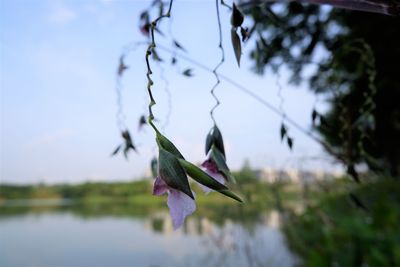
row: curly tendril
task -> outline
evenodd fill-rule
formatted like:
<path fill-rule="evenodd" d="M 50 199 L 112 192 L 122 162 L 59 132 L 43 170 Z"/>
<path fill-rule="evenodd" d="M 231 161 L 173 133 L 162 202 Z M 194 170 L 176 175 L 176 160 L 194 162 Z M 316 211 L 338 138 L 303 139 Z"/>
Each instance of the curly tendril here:
<path fill-rule="evenodd" d="M 158 130 L 154 124 L 153 125 L 154 115 L 152 109 L 152 108 L 156 103 L 153 96 L 151 88 L 152 87 L 154 83 L 152 79 L 151 80 L 152 70 L 150 64 L 150 59 L 149 59 L 152 52 L 156 46 L 154 35 L 154 32 L 156 28 L 157 24 L 161 19 L 170 17 L 171 10 L 172 8 L 173 0 L 171 0 L 169 4 L 169 6 L 168 10 L 165 14 L 161 14 L 160 16 L 150 23 L 150 31 L 151 41 L 147 48 L 146 53 L 145 60 L 146 58 L 147 71 L 146 76 L 148 81 L 147 85 L 147 89 L 150 100 L 148 107 L 149 111 L 148 121 L 149 123 L 156 132 L 158 132 Z"/>

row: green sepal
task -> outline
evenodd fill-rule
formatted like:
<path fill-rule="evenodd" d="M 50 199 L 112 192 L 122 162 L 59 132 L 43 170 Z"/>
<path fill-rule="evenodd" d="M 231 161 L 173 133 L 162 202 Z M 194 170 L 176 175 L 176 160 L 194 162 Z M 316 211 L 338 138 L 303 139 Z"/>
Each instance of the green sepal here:
<path fill-rule="evenodd" d="M 188 175 L 201 184 L 212 189 L 233 199 L 240 202 L 244 202 L 241 198 L 231 191 L 224 185 L 220 183 L 203 171 L 198 167 L 195 165 L 185 160 L 181 159 L 179 159 L 180 164 L 184 168 Z"/>
<path fill-rule="evenodd" d="M 213 144 L 213 140 L 214 140 L 211 130 L 207 135 L 206 139 L 205 148 L 205 154 L 207 155 L 211 148 Z"/>
<path fill-rule="evenodd" d="M 215 125 L 210 131 L 208 135 L 207 134 L 205 150 L 206 155 L 207 155 L 211 148 L 213 144 L 215 145 L 224 156 L 225 157 L 224 143 L 223 140 L 222 135 L 218 127 Z"/>
<path fill-rule="evenodd" d="M 183 155 L 182 155 L 172 142 L 169 140 L 164 136 L 161 133 L 157 132 L 156 139 L 158 145 L 160 149 L 163 149 L 176 156 L 176 157 L 184 159 Z"/>
<path fill-rule="evenodd" d="M 179 162 L 176 156 L 165 150 L 161 148 L 159 150 L 159 158 L 158 162 L 159 166 L 159 175 L 162 180 L 170 187 L 180 191 L 184 193 L 193 199 L 194 199 L 185 171 Z"/>
<path fill-rule="evenodd" d="M 235 178 L 231 173 L 225 161 L 225 157 L 223 155 L 216 146 L 212 146 L 210 156 L 217 166 L 218 170 L 230 181 L 234 183 L 236 183 L 236 179 Z"/>

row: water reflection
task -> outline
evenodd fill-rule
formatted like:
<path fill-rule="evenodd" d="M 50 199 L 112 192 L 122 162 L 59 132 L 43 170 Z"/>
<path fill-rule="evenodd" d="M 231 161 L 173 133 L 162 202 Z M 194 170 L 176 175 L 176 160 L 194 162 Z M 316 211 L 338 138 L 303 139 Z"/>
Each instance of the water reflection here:
<path fill-rule="evenodd" d="M 121 211 L 120 205 L 90 206 L 67 205 L 54 207 L 0 207 L 0 266 L 138 266 L 175 266 L 246 266 L 294 266 L 297 261 L 287 247 L 283 235 L 279 229 L 281 221 L 279 213 L 275 211 L 264 212 L 251 216 L 247 216 L 239 211 L 230 210 L 229 216 L 216 210 L 213 214 L 207 207 L 207 216 L 200 211 L 196 215 L 189 218 L 181 229 L 174 231 L 168 211 L 162 208 L 125 207 L 125 212 Z M 234 215 L 242 213 L 243 217 Z"/>

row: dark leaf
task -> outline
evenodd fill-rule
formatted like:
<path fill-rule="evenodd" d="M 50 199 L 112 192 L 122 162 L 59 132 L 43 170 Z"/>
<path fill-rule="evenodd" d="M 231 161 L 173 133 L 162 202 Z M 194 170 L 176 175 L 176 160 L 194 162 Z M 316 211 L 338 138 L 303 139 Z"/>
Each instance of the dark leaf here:
<path fill-rule="evenodd" d="M 353 164 L 349 164 L 347 168 L 347 173 L 352 177 L 355 182 L 360 183 L 359 175 L 358 174 Z"/>
<path fill-rule="evenodd" d="M 174 46 L 181 50 L 185 52 L 187 51 L 184 47 L 175 40 L 173 42 Z"/>
<path fill-rule="evenodd" d="M 111 156 L 115 156 L 119 151 L 122 146 L 123 145 L 120 145 L 116 147 L 116 148 L 111 155 Z"/>
<path fill-rule="evenodd" d="M 293 147 L 293 139 L 291 137 L 287 137 L 287 143 L 290 149 L 291 151 Z"/>
<path fill-rule="evenodd" d="M 285 136 L 286 136 L 287 132 L 286 126 L 282 123 L 281 125 L 280 132 L 281 140 L 282 142 Z"/>
<path fill-rule="evenodd" d="M 313 108 L 312 115 L 312 124 L 314 125 L 315 124 L 315 120 L 317 119 L 318 114 L 316 110 L 314 109 Z"/>
<path fill-rule="evenodd" d="M 239 67 L 240 67 L 241 49 L 241 42 L 239 37 L 237 33 L 235 28 L 232 28 L 231 31 L 231 39 L 235 55 Z"/>
<path fill-rule="evenodd" d="M 138 127 L 139 132 L 141 130 L 143 126 L 147 124 L 146 117 L 143 115 L 142 115 L 139 120 Z"/>
<path fill-rule="evenodd" d="M 363 210 L 367 211 L 369 210 L 367 206 L 353 193 L 351 193 L 349 194 L 350 198 L 355 205 L 359 208 Z"/>
<path fill-rule="evenodd" d="M 249 36 L 249 33 L 247 28 L 240 27 L 240 31 L 242 39 L 242 42 L 246 42 L 244 41 L 248 40 Z"/>
<path fill-rule="evenodd" d="M 137 152 L 136 148 L 133 144 L 129 144 L 129 148 L 135 151 L 136 152 Z"/>
<path fill-rule="evenodd" d="M 177 61 L 176 57 L 172 57 L 171 62 L 172 65 L 175 65 Z"/>
<path fill-rule="evenodd" d="M 180 191 L 184 193 L 193 199 L 194 199 L 186 174 L 183 168 L 180 164 L 176 156 L 165 150 L 161 148 L 159 150 L 159 175 L 161 179 L 163 179 L 166 184 L 170 187 Z"/>
<path fill-rule="evenodd" d="M 240 27 L 242 24 L 244 20 L 244 17 L 240 10 L 239 11 L 234 2 L 233 5 L 231 17 L 231 25 L 234 27 Z"/>
<path fill-rule="evenodd" d="M 182 74 L 185 76 L 190 77 L 192 77 L 193 76 L 192 69 L 185 69 Z"/>
<path fill-rule="evenodd" d="M 145 11 L 140 14 L 140 19 L 143 20 L 148 21 L 149 19 L 149 15 L 147 11 Z"/>
<path fill-rule="evenodd" d="M 130 149 L 134 150 L 136 153 L 136 148 L 133 143 L 132 139 L 128 130 L 126 130 L 121 132 L 122 136 L 125 142 L 124 147 L 125 145 L 124 150 L 123 152 L 125 157 L 127 158 L 127 154 Z"/>

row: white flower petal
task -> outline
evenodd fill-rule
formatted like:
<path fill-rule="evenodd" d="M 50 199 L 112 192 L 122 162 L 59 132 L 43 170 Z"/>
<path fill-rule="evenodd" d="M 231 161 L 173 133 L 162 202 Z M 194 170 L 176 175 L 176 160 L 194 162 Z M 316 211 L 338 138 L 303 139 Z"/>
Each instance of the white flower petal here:
<path fill-rule="evenodd" d="M 185 217 L 191 214 L 196 210 L 196 206 L 195 201 L 184 193 L 180 191 L 174 189 L 170 189 L 169 191 L 167 204 L 170 210 L 170 213 L 173 220 L 174 229 L 176 229 L 180 227 L 184 223 Z M 194 191 L 193 194 L 194 196 Z"/>

